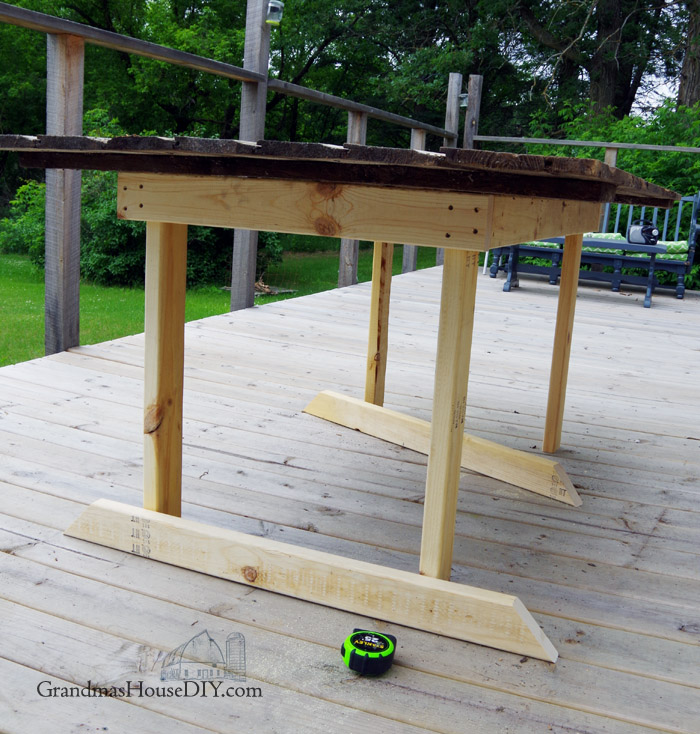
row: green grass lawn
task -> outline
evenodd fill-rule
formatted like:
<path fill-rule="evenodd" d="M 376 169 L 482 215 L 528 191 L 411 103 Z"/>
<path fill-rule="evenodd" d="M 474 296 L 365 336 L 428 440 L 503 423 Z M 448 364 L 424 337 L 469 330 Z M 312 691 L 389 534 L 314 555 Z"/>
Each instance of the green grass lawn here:
<path fill-rule="evenodd" d="M 264 279 L 265 283 L 273 287 L 292 289 L 293 293 L 274 296 L 258 296 L 256 303 L 262 303 L 319 292 L 337 287 L 338 275 L 338 250 L 328 252 L 304 253 L 285 253 L 282 264 L 269 268 Z M 371 279 L 373 251 L 371 247 L 360 248 L 358 263 L 358 282 L 365 282 Z M 418 269 L 435 266 L 435 250 L 431 248 L 418 248 Z M 393 262 L 393 274 L 400 274 L 402 264 L 402 246 L 396 246 Z"/>
<path fill-rule="evenodd" d="M 2 326 L 0 333 L 0 366 L 44 356 L 44 286 L 43 273 L 36 270 L 25 255 L 0 255 L 0 315 Z M 82 344 L 96 343 L 144 331 L 144 290 L 139 288 L 104 287 L 82 283 L 80 291 L 80 338 Z M 229 293 L 216 287 L 189 290 L 186 305 L 186 319 L 191 320 L 228 311 Z"/>
<path fill-rule="evenodd" d="M 0 257 L 0 366 L 40 357 L 44 355 L 44 286 L 43 273 L 36 270 L 27 256 L 6 254 Z M 144 327 L 144 292 L 142 288 L 105 287 L 82 283 L 80 295 L 80 344 L 91 344 L 142 332 Z M 338 251 L 333 252 L 285 254 L 283 263 L 268 270 L 264 280 L 269 285 L 290 290 L 294 293 L 256 297 L 256 303 L 264 303 L 336 288 L 338 273 Z M 212 286 L 188 290 L 186 304 L 186 321 L 194 320 L 228 311 L 230 296 L 227 290 Z M 361 249 L 358 267 L 358 279 L 365 282 L 371 278 L 372 249 Z M 435 251 L 430 248 L 418 248 L 418 267 L 429 267 L 435 264 Z M 394 261 L 394 273 L 400 273 L 402 252 L 397 246 Z"/>
<path fill-rule="evenodd" d="M 44 293 L 43 274 L 38 274 L 26 256 L 14 255 L 0 255 L 0 322 L 3 326 L 0 330 L 0 366 L 33 358 L 43 353 L 44 328 L 43 323 Z"/>

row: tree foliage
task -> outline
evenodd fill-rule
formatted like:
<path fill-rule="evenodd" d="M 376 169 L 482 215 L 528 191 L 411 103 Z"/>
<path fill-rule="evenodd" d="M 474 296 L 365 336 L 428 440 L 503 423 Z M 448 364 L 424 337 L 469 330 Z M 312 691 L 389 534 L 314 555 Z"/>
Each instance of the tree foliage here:
<path fill-rule="evenodd" d="M 502 0 L 508 19 L 507 23 L 518 36 L 522 61 L 536 76 L 547 77 L 546 92 L 560 101 L 589 97 L 596 112 L 611 110 L 617 118 L 630 113 L 638 94 L 653 80 L 674 78 L 679 74 L 678 51 L 683 42 L 683 31 L 686 19 L 683 6 L 661 0 L 600 0 L 583 2 L 575 0 L 520 0 L 513 4 Z"/>
<path fill-rule="evenodd" d="M 87 170 L 82 173 L 81 198 L 81 277 L 98 284 L 130 286 L 143 284 L 145 261 L 145 223 L 116 219 L 117 174 L 113 172 Z M 44 232 L 45 184 L 30 179 L 19 188 L 13 200 L 9 216 L 0 220 L 0 252 L 27 253 L 38 268 L 44 267 Z M 193 226 L 188 229 L 187 281 L 189 286 L 226 283 L 229 277 L 231 266 L 231 231 L 227 230 Z M 123 135 L 124 131 L 116 120 L 110 119 L 104 111 L 92 110 L 86 116 L 86 133 L 100 138 Z M 281 249 L 278 235 L 274 233 L 262 233 L 258 257 L 258 274 L 262 275 L 267 267 L 280 259 Z"/>
<path fill-rule="evenodd" d="M 572 105 L 562 110 L 559 121 L 553 124 L 542 120 L 533 120 L 531 131 L 534 137 L 551 138 L 554 131 L 565 139 L 574 140 L 587 140 L 654 145 L 670 145 L 677 144 L 684 147 L 700 147 L 700 103 L 692 107 L 678 106 L 669 99 L 646 117 L 630 116 L 618 120 L 610 111 L 599 115 L 583 104 Z M 695 195 L 700 189 L 700 156 L 687 152 L 666 152 L 620 149 L 618 153 L 617 165 L 627 171 L 657 184 L 674 190 L 684 195 Z M 563 146 L 529 145 L 528 152 L 544 155 L 582 156 L 603 159 L 604 149 L 599 147 L 584 148 Z"/>
<path fill-rule="evenodd" d="M 476 73 L 484 77 L 480 132 L 519 136 L 534 132 L 540 135 L 609 138 L 622 141 L 697 144 L 697 110 L 692 105 L 700 99 L 700 0 L 383 0 L 286 0 L 284 22 L 271 36 L 270 75 L 440 126 L 444 123 L 447 79 L 449 72 Z M 239 127 L 240 83 L 145 58 L 87 45 L 85 83 L 86 133 L 114 120 L 121 132 L 192 135 L 208 137 L 237 137 Z M 18 5 L 238 65 L 243 65 L 246 0 L 15 0 Z M 0 24 L 0 132 L 40 133 L 45 127 L 45 39 L 41 33 Z M 86 243 L 84 273 L 92 278 L 128 282 L 140 278 L 142 250 L 136 234 L 113 222 L 107 174 L 85 174 L 83 232 Z M 342 143 L 347 135 L 347 112 L 275 93 L 268 95 L 267 138 Z M 0 229 L 0 244 L 7 249 L 34 240 L 37 215 L 33 207 L 41 196 L 41 172 L 22 171 L 11 156 L 1 157 L 0 212 L 12 210 Z M 697 163 L 692 155 L 681 159 L 624 154 L 623 165 L 646 177 L 685 192 L 696 186 Z M 228 253 L 225 233 L 196 231 L 190 251 L 203 253 L 190 276 L 207 280 L 227 267 L 214 252 Z M 407 146 L 409 130 L 371 120 L 368 131 L 369 144 Z M 671 101 L 659 107 L 651 92 L 661 83 L 679 87 L 680 109 Z M 280 243 L 270 237 L 262 256 L 277 257 Z M 431 136 L 428 145 L 435 149 L 442 141 Z"/>
<path fill-rule="evenodd" d="M 350 98 L 439 125 L 443 122 L 447 74 L 451 71 L 483 74 L 482 128 L 518 135 L 526 131 L 532 114 L 548 113 L 553 121 L 567 104 L 591 101 L 597 114 L 609 109 L 618 119 L 648 102 L 653 89 L 662 83 L 679 86 L 680 102 L 690 106 L 700 99 L 700 0 L 359 0 L 287 0 L 283 24 L 271 33 L 270 75 L 329 93 Z M 87 46 L 85 109 L 103 108 L 130 133 L 152 130 L 169 133 L 230 137 L 237 136 L 240 83 L 99 47 Z M 18 5 L 242 66 L 246 0 L 17 0 Z M 39 131 L 43 126 L 45 44 L 42 34 L 2 25 L 0 52 L 4 97 L 0 104 L 0 130 Z M 273 93 L 268 100 L 268 128 L 277 138 L 341 142 L 344 136 L 345 112 Z M 408 133 L 373 122 L 368 133 L 386 144 L 405 142 Z"/>

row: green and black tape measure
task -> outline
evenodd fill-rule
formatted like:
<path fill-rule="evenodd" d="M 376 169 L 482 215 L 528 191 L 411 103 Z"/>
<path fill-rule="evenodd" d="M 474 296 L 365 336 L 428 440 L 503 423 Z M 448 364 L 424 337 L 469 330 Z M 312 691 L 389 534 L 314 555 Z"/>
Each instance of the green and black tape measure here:
<path fill-rule="evenodd" d="M 396 645 L 396 640 L 395 636 L 359 629 L 355 629 L 352 634 L 347 637 L 341 647 L 341 652 L 344 661 L 348 668 L 363 675 L 379 675 L 387 671 L 392 666 Z"/>

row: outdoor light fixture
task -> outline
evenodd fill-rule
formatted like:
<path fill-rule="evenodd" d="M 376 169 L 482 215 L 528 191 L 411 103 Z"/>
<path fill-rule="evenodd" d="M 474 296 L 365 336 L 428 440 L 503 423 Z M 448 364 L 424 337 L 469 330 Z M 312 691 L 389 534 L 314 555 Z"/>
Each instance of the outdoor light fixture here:
<path fill-rule="evenodd" d="M 269 0 L 267 12 L 266 23 L 272 25 L 279 25 L 282 19 L 284 8 L 284 3 L 280 0 Z"/>

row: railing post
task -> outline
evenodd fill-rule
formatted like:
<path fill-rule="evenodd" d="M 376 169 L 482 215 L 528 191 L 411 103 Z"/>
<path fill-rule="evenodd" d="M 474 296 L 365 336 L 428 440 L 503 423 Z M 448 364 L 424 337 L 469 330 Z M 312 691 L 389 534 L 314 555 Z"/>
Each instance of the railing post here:
<path fill-rule="evenodd" d="M 79 345 L 80 230 L 81 172 L 77 170 L 46 169 L 45 260 L 45 350 L 48 355 Z M 47 34 L 47 101 L 46 130 L 49 135 L 82 135 L 84 59 L 84 40 L 75 36 Z"/>
<path fill-rule="evenodd" d="M 404 244 L 403 248 L 402 267 L 402 273 L 411 272 L 417 270 L 417 246 Z M 419 128 L 412 128 L 410 146 L 414 150 L 425 150 L 426 144 L 426 130 Z"/>
<path fill-rule="evenodd" d="M 338 287 L 357 284 L 357 276 L 359 252 L 359 240 L 342 238 L 340 246 L 338 282 Z M 367 130 L 367 113 L 348 111 L 348 125 L 347 142 L 352 144 L 365 145 Z"/>
<path fill-rule="evenodd" d="M 478 133 L 478 129 L 483 81 L 483 76 L 470 74 L 468 80 L 467 104 L 465 118 L 462 147 L 465 149 L 474 149 L 474 138 Z M 489 250 L 485 250 L 484 254 L 482 274 L 486 274 L 488 268 Z"/>
<path fill-rule="evenodd" d="M 448 90 L 446 106 L 445 124 L 444 126 L 447 131 L 456 134 L 453 139 L 443 138 L 443 144 L 446 147 L 458 147 L 457 138 L 459 125 L 460 103 L 460 95 L 462 90 L 463 80 L 462 74 L 458 73 L 450 73 L 448 81 Z"/>
<path fill-rule="evenodd" d="M 605 147 L 604 163 L 612 167 L 616 167 L 619 148 L 613 147 Z M 599 228 L 599 232 L 606 232 L 608 223 L 608 214 L 611 208 L 611 204 L 601 204 L 601 210 Z M 590 266 L 595 269 L 594 265 Z"/>
<path fill-rule="evenodd" d="M 611 167 L 615 167 L 617 163 L 618 148 L 612 147 L 605 147 L 605 153 L 604 162 Z"/>
<path fill-rule="evenodd" d="M 483 76 L 470 74 L 468 80 L 468 88 L 467 105 L 462 147 L 465 149 L 474 149 L 474 138 L 478 133 L 478 126 L 480 110 L 483 80 Z"/>
<path fill-rule="evenodd" d="M 235 229 L 232 262 L 231 295 L 230 309 L 233 311 L 254 306 L 258 231 Z M 246 29 L 244 53 L 244 69 L 260 73 L 267 77 L 269 61 L 270 27 L 266 22 L 267 0 L 248 0 L 246 18 Z M 239 139 L 257 142 L 265 137 L 265 126 L 267 82 L 242 82 Z"/>
<path fill-rule="evenodd" d="M 446 130 L 455 134 L 453 139 L 443 138 L 443 144 L 446 147 L 458 147 L 457 144 L 459 124 L 460 96 L 463 82 L 463 78 L 462 74 L 456 73 L 449 73 L 448 90 L 446 109 L 445 124 L 444 126 Z M 442 265 L 444 262 L 444 248 L 436 248 L 436 265 Z"/>

